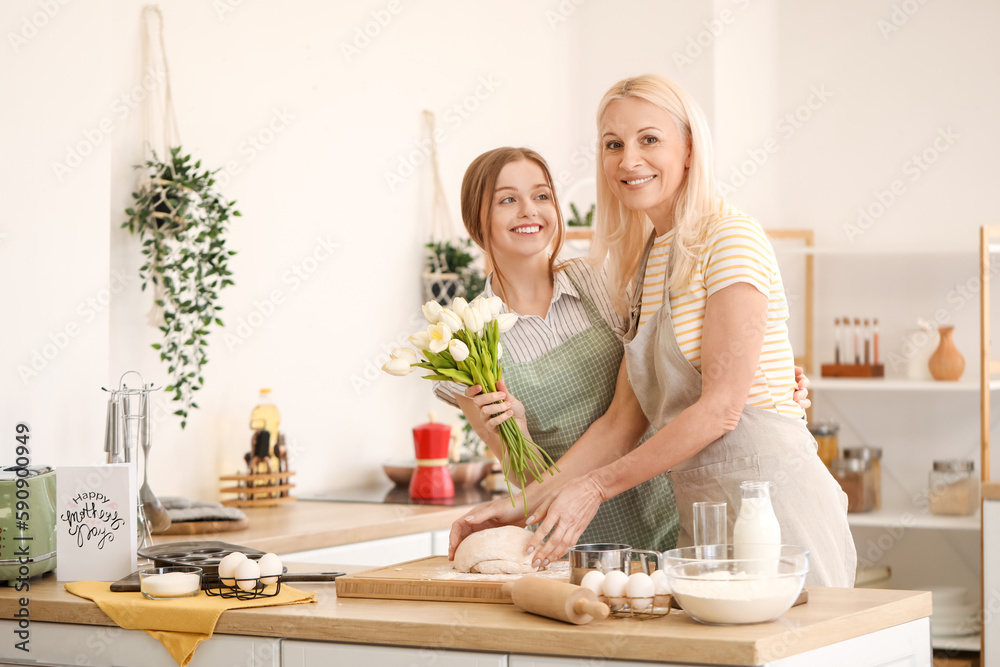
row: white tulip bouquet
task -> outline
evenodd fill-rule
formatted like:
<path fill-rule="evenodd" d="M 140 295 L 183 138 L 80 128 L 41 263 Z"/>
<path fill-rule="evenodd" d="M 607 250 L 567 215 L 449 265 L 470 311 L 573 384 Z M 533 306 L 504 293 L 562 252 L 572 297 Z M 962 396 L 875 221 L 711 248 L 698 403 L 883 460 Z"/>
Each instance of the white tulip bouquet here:
<path fill-rule="evenodd" d="M 415 333 L 408 339 L 415 348 L 398 348 L 393 351 L 390 359 L 381 369 L 396 377 L 408 375 L 420 367 L 431 373 L 422 377 L 436 381 L 453 381 L 469 386 L 480 385 L 485 393 L 495 392 L 497 382 L 502 379 L 502 347 L 499 334 L 507 331 L 516 323 L 518 316 L 512 313 L 501 313 L 502 299 L 495 297 L 477 298 L 470 302 L 460 297 L 454 300 L 450 308 L 445 308 L 435 301 L 429 301 L 422 307 L 429 324 L 426 330 Z M 558 470 L 550 456 L 524 435 L 514 419 L 507 419 L 498 428 L 504 448 L 502 463 L 504 474 L 513 505 L 512 480 L 523 492 L 529 474 L 539 483 L 546 471 Z M 421 361 L 417 351 L 424 356 Z"/>

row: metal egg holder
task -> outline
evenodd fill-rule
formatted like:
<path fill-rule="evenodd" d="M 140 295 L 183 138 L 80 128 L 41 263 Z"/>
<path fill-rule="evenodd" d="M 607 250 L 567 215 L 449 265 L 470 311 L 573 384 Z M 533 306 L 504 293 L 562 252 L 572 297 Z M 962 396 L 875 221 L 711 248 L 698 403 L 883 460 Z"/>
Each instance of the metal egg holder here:
<path fill-rule="evenodd" d="M 279 594 L 281 589 L 281 575 L 268 575 L 264 577 L 242 579 L 232 578 L 233 584 L 229 585 L 223 582 L 220 577 L 218 586 L 206 588 L 205 593 L 209 596 L 216 596 L 226 599 L 249 600 L 273 597 Z M 271 585 L 265 585 L 260 579 L 265 578 L 270 578 L 274 576 L 277 580 L 270 591 Z M 240 582 L 255 582 L 251 590 L 247 590 L 240 586 Z"/>
<path fill-rule="evenodd" d="M 610 611 L 609 618 L 631 618 L 645 620 L 666 616 L 671 612 L 672 595 L 657 595 L 653 596 L 650 604 L 641 611 L 634 609 L 632 603 L 633 598 L 626 596 L 619 596 L 611 598 L 601 595 L 597 600 L 608 604 Z M 625 599 L 625 604 L 611 604 L 609 599 Z M 656 598 L 666 598 L 666 605 L 655 605 Z M 648 597 L 634 599 L 648 600 Z"/>

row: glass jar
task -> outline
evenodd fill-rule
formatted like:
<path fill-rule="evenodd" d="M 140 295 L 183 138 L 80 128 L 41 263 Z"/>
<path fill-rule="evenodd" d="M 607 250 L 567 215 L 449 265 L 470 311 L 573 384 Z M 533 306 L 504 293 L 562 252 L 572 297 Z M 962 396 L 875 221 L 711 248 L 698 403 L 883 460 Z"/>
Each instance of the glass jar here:
<path fill-rule="evenodd" d="M 843 451 L 844 458 L 850 458 L 866 459 L 870 460 L 872 464 L 873 482 L 875 493 L 875 501 L 874 509 L 881 509 L 882 505 L 882 470 L 881 466 L 882 452 L 881 448 L 865 446 L 845 448 Z"/>
<path fill-rule="evenodd" d="M 860 458 L 838 458 L 831 462 L 830 471 L 848 497 L 848 513 L 858 513 L 872 511 L 875 507 L 875 500 L 874 477 L 871 460 Z"/>
<path fill-rule="evenodd" d="M 979 481 L 974 472 L 974 462 L 970 460 L 940 460 L 934 462 L 929 478 L 929 508 L 932 513 L 938 515 L 969 515 L 974 513 L 979 504 Z"/>
<path fill-rule="evenodd" d="M 827 422 L 820 422 L 809 429 L 817 443 L 817 454 L 826 466 L 829 468 L 833 460 L 839 458 L 838 434 L 839 428 L 838 424 Z"/>

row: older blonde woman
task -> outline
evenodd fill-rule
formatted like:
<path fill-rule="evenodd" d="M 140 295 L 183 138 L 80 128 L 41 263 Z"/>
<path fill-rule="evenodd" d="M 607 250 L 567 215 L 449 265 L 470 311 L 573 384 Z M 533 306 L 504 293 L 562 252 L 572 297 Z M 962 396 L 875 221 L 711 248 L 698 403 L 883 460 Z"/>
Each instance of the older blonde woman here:
<path fill-rule="evenodd" d="M 561 483 L 548 494 L 538 494 L 540 503 L 532 512 L 541 522 L 528 548 L 539 565 L 560 556 L 575 543 L 603 502 L 666 471 L 670 475 L 682 524 L 679 544 L 691 543 L 693 501 L 724 500 L 735 510 L 740 504 L 740 483 L 751 479 L 773 483 L 773 502 L 785 542 L 810 549 L 809 585 L 853 586 L 857 555 L 846 517 L 846 497 L 819 459 L 800 406 L 793 399 L 795 384 L 792 356 L 786 325 L 787 305 L 774 253 L 760 224 L 720 198 L 712 174 L 710 135 L 702 112 L 680 86 L 656 75 L 621 80 L 606 93 L 599 106 L 598 222 L 595 249 L 597 262 L 607 258 L 609 292 L 619 312 L 629 317 L 624 366 L 628 381 L 619 383 L 609 411 L 573 446 L 590 450 L 593 437 L 613 438 L 611 448 L 632 441 L 651 423 L 656 435 L 616 460 Z M 475 524 L 484 518 L 473 513 L 465 523 Z"/>

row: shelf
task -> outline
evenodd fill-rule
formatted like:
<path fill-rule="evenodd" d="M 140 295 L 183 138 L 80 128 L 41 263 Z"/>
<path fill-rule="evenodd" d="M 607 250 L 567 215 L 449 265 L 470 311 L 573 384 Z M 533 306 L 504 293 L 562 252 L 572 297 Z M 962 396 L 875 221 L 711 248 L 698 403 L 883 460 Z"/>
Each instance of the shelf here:
<path fill-rule="evenodd" d="M 957 637 L 949 636 L 938 636 L 932 635 L 931 640 L 932 648 L 939 650 L 949 650 L 975 652 L 981 651 L 981 634 L 974 635 Z"/>
<path fill-rule="evenodd" d="M 872 378 L 866 379 L 848 378 L 810 377 L 809 390 L 836 391 L 914 391 L 945 392 L 960 392 L 979 393 L 981 384 L 976 380 L 969 380 L 954 382 L 941 382 L 933 380 L 919 380 L 900 378 Z M 1000 380 L 995 379 L 990 381 L 990 391 L 1000 390 Z"/>
<path fill-rule="evenodd" d="M 904 258 L 911 257 L 915 258 L 931 256 L 936 257 L 947 257 L 959 259 L 968 259 L 974 261 L 978 258 L 978 254 L 967 250 L 922 249 L 918 248 L 910 249 L 900 248 L 882 249 L 835 248 L 798 245 L 794 245 L 790 242 L 771 242 L 776 253 L 786 253 L 792 255 L 832 256 L 847 257 L 855 256 L 874 257 L 897 257 Z M 991 252 L 1000 252 L 1000 246 L 991 246 Z"/>
<path fill-rule="evenodd" d="M 942 530 L 980 531 L 981 521 L 979 512 L 968 516 L 941 516 L 915 510 L 901 511 L 884 508 L 876 511 L 863 513 L 848 513 L 848 522 L 853 527 L 895 527 Z"/>

